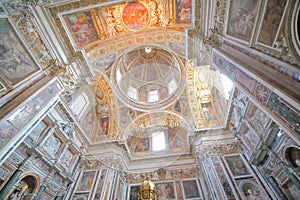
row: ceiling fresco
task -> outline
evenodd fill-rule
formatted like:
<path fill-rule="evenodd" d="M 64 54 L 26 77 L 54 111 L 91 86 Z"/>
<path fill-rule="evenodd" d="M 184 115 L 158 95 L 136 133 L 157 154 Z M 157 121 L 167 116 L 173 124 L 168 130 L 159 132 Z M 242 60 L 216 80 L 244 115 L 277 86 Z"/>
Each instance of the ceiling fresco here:
<path fill-rule="evenodd" d="M 188 152 L 189 146 L 189 136 L 193 135 L 195 129 L 203 130 L 207 130 L 216 128 L 220 128 L 225 121 L 228 110 L 228 100 L 224 96 L 224 92 L 220 91 L 215 87 L 207 82 L 211 77 L 215 77 L 216 71 L 212 71 L 206 66 L 206 72 L 201 72 L 208 76 L 204 77 L 200 73 L 199 68 L 193 70 L 194 77 L 191 81 L 196 88 L 206 87 L 201 89 L 205 93 L 205 98 L 199 94 L 199 90 L 192 90 L 191 94 L 188 87 L 167 107 L 163 109 L 159 109 L 139 110 L 120 100 L 115 94 L 106 76 L 99 75 L 95 80 L 95 94 L 97 99 L 95 109 L 97 116 L 96 124 L 94 132 L 90 143 L 95 144 L 109 140 L 118 140 L 126 145 L 131 158 L 163 155 L 167 156 L 171 154 L 183 154 Z M 153 151 L 153 135 L 163 132 L 165 140 L 165 149 L 158 151 Z M 195 72 L 200 74 L 195 76 Z"/>
<path fill-rule="evenodd" d="M 59 14 L 60 21 L 56 22 L 62 25 L 72 43 L 72 45 L 75 50 L 88 49 L 92 46 L 93 47 L 112 37 L 121 37 L 122 33 L 140 31 L 140 30 L 152 28 L 168 28 L 175 29 L 182 32 L 184 27 L 190 26 L 191 22 L 191 1 L 184 2 L 186 1 L 176 1 L 138 0 L 140 1 L 125 2 L 123 1 L 119 3 L 113 2 L 110 4 L 108 3 L 71 9 L 67 6 L 58 6 L 61 10 L 66 10 Z"/>
<path fill-rule="evenodd" d="M 96 100 L 95 110 L 97 118 L 94 133 L 92 137 L 94 141 L 98 141 L 110 139 L 116 139 L 118 130 L 117 129 L 117 117 L 116 106 L 113 92 L 107 79 L 103 76 L 99 74 L 94 78 L 93 82 L 93 86 Z"/>
<path fill-rule="evenodd" d="M 203 130 L 207 130 L 221 127 L 225 120 L 228 109 L 228 99 L 224 98 L 224 93 L 206 82 L 211 78 L 215 76 L 216 71 L 212 71 L 206 66 L 206 72 L 201 72 L 208 76 L 204 78 L 201 74 L 195 75 L 195 72 L 200 73 L 199 68 L 193 69 L 194 76 L 191 82 L 197 89 L 205 86 L 206 91 L 202 88 L 206 96 L 205 98 L 199 94 L 199 90 L 190 90 L 188 86 L 179 97 L 178 95 L 171 105 L 163 109 L 159 109 L 139 110 L 120 100 L 115 94 L 114 88 L 109 81 L 107 77 L 99 74 L 94 80 L 94 90 L 96 98 L 95 112 L 97 118 L 92 135 L 87 135 L 92 144 L 96 144 L 111 140 L 118 140 L 126 145 L 132 158 L 139 157 L 156 156 L 162 154 L 166 156 L 170 154 L 178 154 L 187 153 L 189 148 L 188 137 L 193 135 L 195 129 Z M 152 136 L 163 131 L 166 144 L 166 148 L 158 152 L 153 151 L 153 141 Z M 186 84 L 189 85 L 189 80 Z"/>
<path fill-rule="evenodd" d="M 125 138 L 129 149 L 132 156 L 140 156 L 138 157 L 160 155 L 162 154 L 167 155 L 170 153 L 185 153 L 189 151 L 188 136 L 193 134 L 191 126 L 183 117 L 177 114 L 170 111 L 156 111 L 143 114 L 138 117 L 132 121 L 122 135 L 121 138 Z M 162 136 L 158 140 L 154 138 L 160 135 Z M 155 144 L 159 144 L 158 148 L 157 150 Z"/>
<path fill-rule="evenodd" d="M 219 74 L 210 66 L 194 66 L 192 60 L 186 60 L 187 47 L 189 39 L 184 28 L 192 26 L 192 8 L 190 0 L 149 0 L 102 2 L 96 4 L 89 0 L 71 4 L 63 4 L 54 6 L 49 9 L 57 29 L 71 54 L 78 56 L 86 60 L 93 75 L 90 81 L 95 98 L 81 120 L 87 133 L 87 140 L 93 146 L 111 141 L 117 141 L 124 144 L 129 154 L 131 159 L 176 154 L 189 154 L 190 136 L 194 135 L 194 130 L 204 130 L 223 126 L 226 116 L 228 99 L 224 98 L 223 88 L 212 84 Z M 158 137 L 164 141 L 163 148 L 158 150 L 155 145 Z"/>

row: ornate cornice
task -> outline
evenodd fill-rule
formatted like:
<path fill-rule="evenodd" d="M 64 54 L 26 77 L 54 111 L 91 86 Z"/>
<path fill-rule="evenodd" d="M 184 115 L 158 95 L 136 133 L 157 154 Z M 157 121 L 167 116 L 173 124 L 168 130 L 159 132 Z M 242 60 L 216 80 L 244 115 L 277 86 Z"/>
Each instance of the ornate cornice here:
<path fill-rule="evenodd" d="M 124 175 L 125 179 L 126 177 L 126 182 L 130 184 L 139 183 L 141 183 L 146 177 L 150 177 L 153 182 L 157 181 L 174 180 L 178 180 L 190 178 L 196 178 L 201 176 L 201 170 L 199 167 L 195 166 L 190 166 L 192 167 L 185 167 L 177 169 L 160 168 L 160 169 L 151 172 L 143 173 L 135 173 L 125 172 Z"/>
<path fill-rule="evenodd" d="M 235 139 L 234 140 L 224 141 L 218 141 L 212 142 L 214 141 L 208 142 L 204 142 L 196 147 L 196 153 L 195 151 L 196 156 L 200 159 L 211 156 L 222 156 L 228 154 L 242 153 L 244 152 L 244 148 L 242 143 L 239 140 Z"/>

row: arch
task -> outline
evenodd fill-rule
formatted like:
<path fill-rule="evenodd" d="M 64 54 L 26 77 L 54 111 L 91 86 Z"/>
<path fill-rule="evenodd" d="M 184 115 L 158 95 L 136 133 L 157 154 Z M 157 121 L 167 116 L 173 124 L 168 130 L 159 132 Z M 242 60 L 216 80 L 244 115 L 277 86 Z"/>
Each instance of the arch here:
<path fill-rule="evenodd" d="M 289 13 L 288 19 L 289 23 L 287 23 L 287 31 L 289 35 L 288 35 L 290 39 L 292 40 L 288 41 L 298 60 L 300 60 L 300 35 L 299 37 L 300 31 L 300 2 L 298 1 L 296 1 L 291 3 L 290 8 L 291 9 Z M 293 77 L 296 78 L 298 81 L 300 77 L 299 76 L 297 77 Z"/>
<path fill-rule="evenodd" d="M 22 199 L 28 195 L 33 195 L 37 194 L 40 188 L 40 184 L 41 182 L 40 177 L 37 173 L 33 172 L 25 172 L 18 180 L 16 183 L 16 187 L 13 187 L 7 196 L 6 199 L 11 200 L 18 199 Z"/>
<path fill-rule="evenodd" d="M 291 167 L 295 169 L 300 169 L 300 150 L 299 146 L 298 146 L 291 144 L 287 144 L 289 145 L 285 145 L 282 150 L 282 157 L 285 163 Z"/>
<path fill-rule="evenodd" d="M 19 178 L 18 182 L 24 181 L 23 182 L 27 183 L 29 191 L 32 194 L 37 194 L 41 185 L 41 178 L 37 173 L 33 172 L 26 172 Z"/>
<path fill-rule="evenodd" d="M 243 198 L 243 199 L 260 200 L 265 199 L 264 197 L 265 195 L 263 191 L 261 190 L 259 186 L 255 181 L 251 180 L 244 180 L 239 183 L 239 188 L 241 195 Z"/>

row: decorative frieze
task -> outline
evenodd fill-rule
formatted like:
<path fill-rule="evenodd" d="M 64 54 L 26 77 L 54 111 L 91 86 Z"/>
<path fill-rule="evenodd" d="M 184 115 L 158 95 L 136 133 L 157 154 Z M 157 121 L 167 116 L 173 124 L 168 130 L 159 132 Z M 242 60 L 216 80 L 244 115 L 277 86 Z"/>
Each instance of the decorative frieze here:
<path fill-rule="evenodd" d="M 205 143 L 199 144 L 201 145 L 196 146 L 196 150 L 195 154 L 197 155 L 199 159 L 202 159 L 208 156 L 217 156 L 236 153 L 242 153 L 244 150 L 242 143 L 238 140 L 234 140 L 236 141 L 222 142 L 223 143 L 215 141 L 214 144 L 210 143 L 210 142 L 206 144 Z"/>
<path fill-rule="evenodd" d="M 191 167 L 178 169 L 169 169 L 161 168 L 157 170 L 151 172 L 145 173 L 141 173 L 137 174 L 137 173 L 124 172 L 124 176 L 125 176 L 127 182 L 131 184 L 137 183 L 141 183 L 146 177 L 151 177 L 151 180 L 156 181 L 174 180 L 178 180 L 192 178 L 200 178 L 201 170 L 199 167 L 195 166 Z"/>
<path fill-rule="evenodd" d="M 33 1 L 17 0 L 15 1 L 11 1 L 4 3 L 16 25 L 21 32 L 26 42 L 29 46 L 43 68 L 50 66 L 54 59 L 51 54 L 51 53 L 46 44 L 40 32 L 38 24 L 36 20 L 33 12 L 31 8 L 33 6 L 39 6 L 46 3 L 48 3 L 51 1 Z"/>

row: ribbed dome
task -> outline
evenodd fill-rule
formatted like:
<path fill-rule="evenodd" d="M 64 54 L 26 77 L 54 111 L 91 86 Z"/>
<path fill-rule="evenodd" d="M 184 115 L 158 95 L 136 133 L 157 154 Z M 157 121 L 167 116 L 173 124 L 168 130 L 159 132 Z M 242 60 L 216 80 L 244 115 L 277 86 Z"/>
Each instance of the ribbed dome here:
<path fill-rule="evenodd" d="M 159 109 L 168 106 L 176 100 L 176 97 L 180 95 L 183 89 L 185 78 L 185 71 L 181 62 L 176 56 L 165 49 L 154 46 L 142 46 L 130 50 L 123 53 L 115 63 L 111 76 L 112 81 L 117 90 L 117 94 L 121 101 L 129 106 L 133 107 L 140 110 L 146 111 L 150 109 Z"/>

